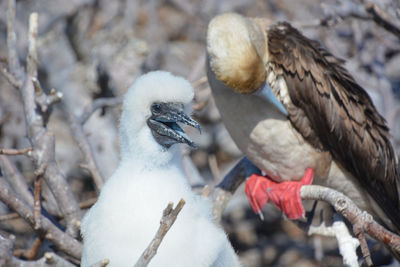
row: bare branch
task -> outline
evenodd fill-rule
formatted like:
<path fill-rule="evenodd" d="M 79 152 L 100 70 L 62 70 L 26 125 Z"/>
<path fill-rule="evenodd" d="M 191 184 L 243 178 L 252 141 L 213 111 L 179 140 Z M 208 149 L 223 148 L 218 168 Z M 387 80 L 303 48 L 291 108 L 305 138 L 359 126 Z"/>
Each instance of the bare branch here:
<path fill-rule="evenodd" d="M 19 88 L 23 86 L 22 82 L 18 80 L 9 72 L 4 64 L 0 63 L 0 71 L 10 84 L 16 88 Z"/>
<path fill-rule="evenodd" d="M 340 218 L 335 220 L 331 227 L 326 226 L 324 221 L 320 226 L 315 226 L 311 225 L 308 230 L 308 235 L 318 234 L 317 235 L 336 237 L 338 243 L 339 251 L 343 259 L 343 265 L 350 267 L 359 267 L 358 259 L 356 250 L 360 243 L 359 243 L 358 239 L 354 238 L 350 233 L 346 225 L 340 215 L 335 215 Z"/>
<path fill-rule="evenodd" d="M 337 4 L 330 4 L 322 3 L 321 7 L 323 11 L 323 18 L 320 19 L 308 20 L 305 23 L 301 22 L 297 22 L 293 23 L 296 27 L 303 28 L 311 27 L 328 26 L 328 27 L 333 26 L 344 20 L 348 18 L 354 18 L 364 20 L 370 20 L 371 18 L 364 9 L 362 5 L 355 3 L 351 1 L 345 1 L 341 0 L 339 5 Z"/>
<path fill-rule="evenodd" d="M 366 4 L 365 5 L 365 10 L 372 15 L 373 20 L 379 25 L 385 29 L 389 32 L 393 33 L 395 35 L 399 38 L 400 38 L 400 25 L 396 22 L 396 18 L 392 18 L 390 15 L 380 8 L 377 4 L 371 2 Z"/>
<path fill-rule="evenodd" d="M 50 220 L 43 216 L 40 217 L 42 222 L 39 229 L 34 230 L 39 233 L 39 235 L 50 241 L 59 249 L 65 253 L 77 259 L 81 259 L 82 244 L 75 239 L 69 235 L 63 232 L 53 224 Z M 32 208 L 19 199 L 18 197 L 12 190 L 7 183 L 4 178 L 0 178 L 0 200 L 6 204 L 9 207 L 15 211 L 26 221 L 34 228 L 35 222 Z"/>
<path fill-rule="evenodd" d="M 90 144 L 84 131 L 82 124 L 78 120 L 73 114 L 68 114 L 68 118 L 73 135 L 84 157 L 86 162 L 80 166 L 88 169 L 90 173 L 99 193 L 104 183 L 105 180 L 99 169 Z"/>
<path fill-rule="evenodd" d="M 30 203 L 32 205 L 34 201 L 31 193 L 25 179 L 8 157 L 3 155 L 0 155 L 0 165 L 3 175 L 14 190 L 26 203 Z"/>
<path fill-rule="evenodd" d="M 327 4 L 323 3 L 321 6 L 323 10 L 324 16 L 322 19 L 312 20 L 305 23 L 298 22 L 293 24 L 299 28 L 304 27 L 332 26 L 343 20 L 349 18 L 353 18 L 365 20 L 373 20 L 377 24 L 382 27 L 389 32 L 400 38 L 400 25 L 397 19 L 392 17 L 386 12 L 380 8 L 376 3 L 370 2 L 366 3 L 363 5 L 358 4 L 351 1 L 345 1 L 341 0 L 339 5 Z"/>
<path fill-rule="evenodd" d="M 15 249 L 13 255 L 20 258 L 21 257 L 25 258 L 29 260 L 33 260 L 36 256 L 42 242 L 41 238 L 36 238 L 31 248 L 29 249 Z"/>
<path fill-rule="evenodd" d="M 78 120 L 79 120 L 79 123 L 84 124 L 96 110 L 101 108 L 106 107 L 116 106 L 122 104 L 123 100 L 123 96 L 118 96 L 120 97 L 106 98 L 99 98 L 93 101 L 93 103 L 85 108 Z"/>
<path fill-rule="evenodd" d="M 42 87 L 41 87 L 40 83 L 36 77 L 33 77 L 32 80 L 35 90 L 36 95 L 36 99 L 35 99 L 43 114 L 45 114 L 49 112 L 49 108 L 53 105 L 61 101 L 63 96 L 62 92 L 58 92 L 54 89 L 51 90 L 49 95 L 44 94 Z"/>
<path fill-rule="evenodd" d="M 10 235 L 8 239 L 0 234 L 0 266 L 6 266 L 7 262 L 13 257 L 12 253 L 14 246 L 15 241 L 15 237 L 14 235 Z"/>
<path fill-rule="evenodd" d="M 90 266 L 91 267 L 103 267 L 107 266 L 110 262 L 108 259 L 103 259 L 105 260 L 102 260 Z"/>
<path fill-rule="evenodd" d="M 80 203 L 79 204 L 79 205 L 81 209 L 85 209 L 89 208 L 94 205 L 95 202 L 96 204 L 97 198 L 89 198 L 91 199 L 87 199 L 87 200 Z M 10 213 L 8 213 L 6 214 L 0 215 L 0 221 L 5 221 L 19 218 L 20 217 L 18 213 L 14 212 Z M 63 216 L 61 216 L 60 219 L 63 219 Z M 31 202 L 33 202 L 32 200 Z"/>
<path fill-rule="evenodd" d="M 160 226 L 155 236 L 134 266 L 135 267 L 144 267 L 148 265 L 151 260 L 157 252 L 159 246 L 167 233 L 172 226 L 183 207 L 185 202 L 182 198 L 173 210 L 173 203 L 169 203 L 164 211 L 161 219 Z"/>
<path fill-rule="evenodd" d="M 79 204 L 80 208 L 83 209 L 89 208 L 94 205 L 95 202 L 96 204 L 97 198 L 91 198 L 89 199 L 88 199 L 80 203 Z"/>
<path fill-rule="evenodd" d="M 400 236 L 386 229 L 373 220 L 372 216 L 358 208 L 352 200 L 343 194 L 330 188 L 314 185 L 309 185 L 301 187 L 301 198 L 303 199 L 322 200 L 327 202 L 333 206 L 335 210 L 350 222 L 353 226 L 353 230 L 356 230 L 354 234 L 358 235 L 357 231 L 365 232 L 375 239 L 387 245 L 400 254 Z"/>
<path fill-rule="evenodd" d="M 54 152 L 54 136 L 48 132 L 45 126 L 45 119 L 41 114 L 37 112 L 38 108 L 35 98 L 36 95 L 33 81 L 38 78 L 36 77 L 37 69 L 37 49 L 36 45 L 37 33 L 37 14 L 33 13 L 30 18 L 29 33 L 29 48 L 27 60 L 28 70 L 24 84 L 20 89 L 24 106 L 25 116 L 27 127 L 28 138 L 33 147 L 32 158 L 36 168 L 40 171 L 46 165 L 46 170 L 44 177 L 55 197 L 62 213 L 65 216 L 67 224 L 67 232 L 73 236 L 77 235 L 79 208 L 78 204 L 67 183 L 65 178 L 59 169 L 55 161 Z M 19 64 L 11 62 L 17 61 L 17 57 L 15 45 L 15 36 L 14 27 L 15 5 L 15 1 L 9 0 L 9 7 L 8 25 L 9 42 L 8 40 L 10 69 L 18 69 Z M 11 72 L 15 75 L 20 72 L 16 70 Z"/>
<path fill-rule="evenodd" d="M 34 219 L 35 223 L 34 228 L 36 230 L 40 229 L 41 225 L 41 196 L 42 186 L 43 174 L 38 176 L 37 177 L 34 183 Z"/>
<path fill-rule="evenodd" d="M 38 14 L 36 13 L 31 13 L 29 19 L 29 25 L 28 44 L 27 65 L 27 73 L 28 77 L 37 77 L 37 65 L 38 61 L 37 46 L 38 24 Z"/>
<path fill-rule="evenodd" d="M 0 154 L 7 155 L 21 155 L 26 154 L 31 151 L 32 151 L 32 148 L 16 149 L 1 149 L 0 147 Z"/>
<path fill-rule="evenodd" d="M 19 218 L 19 214 L 18 213 L 12 212 L 13 213 L 9 213 L 1 215 L 0 216 L 0 222 L 3 221 L 5 221 Z"/>
<path fill-rule="evenodd" d="M 360 243 L 361 250 L 364 258 L 366 262 L 366 265 L 370 267 L 374 265 L 373 264 L 371 257 L 371 254 L 364 234 L 364 230 L 361 227 L 361 225 L 353 225 L 353 231 L 354 233 L 357 237 Z"/>
<path fill-rule="evenodd" d="M 77 266 L 71 263 L 54 253 L 50 252 L 46 252 L 42 258 L 38 260 L 34 261 L 26 261 L 18 259 L 14 257 L 10 260 L 9 266 L 18 267 L 35 267 L 39 266 L 44 267 L 49 267 L 53 266 L 62 267 L 73 267 Z"/>
<path fill-rule="evenodd" d="M 16 0 L 8 0 L 7 21 L 7 38 L 8 58 L 8 62 L 10 73 L 14 76 L 16 81 L 17 81 L 22 85 L 24 79 L 23 72 L 22 68 L 20 64 L 17 51 L 17 47 L 15 27 L 15 18 Z"/>

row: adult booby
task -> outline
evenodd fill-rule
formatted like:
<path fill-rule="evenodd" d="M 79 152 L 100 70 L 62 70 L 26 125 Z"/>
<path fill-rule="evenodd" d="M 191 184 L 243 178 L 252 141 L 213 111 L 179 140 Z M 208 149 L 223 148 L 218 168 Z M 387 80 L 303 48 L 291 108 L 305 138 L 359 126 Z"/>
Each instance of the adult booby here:
<path fill-rule="evenodd" d="M 184 79 L 162 71 L 156 71 L 144 75 L 137 79 L 125 96 L 120 125 L 121 160 L 118 168 L 105 184 L 97 202 L 84 217 L 81 228 L 83 239 L 83 253 L 81 266 L 85 267 L 107 258 L 110 262 L 109 266 L 133 266 L 146 248 L 156 233 L 163 210 L 170 201 L 177 203 L 182 197 L 186 203 L 172 227 L 165 237 L 149 266 L 197 266 L 206 267 L 240 266 L 237 258 L 223 230 L 214 224 L 209 201 L 193 193 L 186 179 L 183 168 L 181 154 L 178 146 L 173 144 L 183 143 L 192 147 L 195 145 L 178 124 L 184 124 L 200 129 L 200 125 L 187 114 L 194 95 L 191 85 Z"/>
<path fill-rule="evenodd" d="M 238 14 L 224 14 L 216 17 L 209 23 L 207 35 L 207 45 L 208 77 L 216 103 L 226 127 L 237 145 L 250 160 L 266 173 L 268 179 L 253 176 L 246 184 L 246 192 L 253 208 L 257 213 L 267 201 L 272 199 L 292 219 L 301 218 L 304 214 L 299 192 L 301 185 L 311 183 L 314 176 L 314 182 L 333 188 L 344 193 L 354 200 L 359 207 L 366 210 L 391 229 L 398 231 L 400 227 L 400 215 L 398 189 L 399 176 L 398 169 L 398 161 L 390 140 L 389 130 L 384 119 L 377 111 L 370 98 L 343 66 L 343 61 L 338 59 L 327 51 L 317 42 L 309 39 L 286 22 L 271 23 L 265 19 L 253 19 L 244 17 Z M 288 192 L 292 192 L 295 198 L 288 197 Z"/>

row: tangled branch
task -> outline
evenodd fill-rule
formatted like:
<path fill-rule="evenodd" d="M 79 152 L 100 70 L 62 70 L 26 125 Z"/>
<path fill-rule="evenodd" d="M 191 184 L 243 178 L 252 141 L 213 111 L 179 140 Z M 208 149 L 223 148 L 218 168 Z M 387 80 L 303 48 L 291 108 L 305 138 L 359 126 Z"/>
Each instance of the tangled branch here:
<path fill-rule="evenodd" d="M 55 153 L 54 138 L 53 134 L 49 132 L 46 126 L 48 115 L 50 105 L 59 101 L 62 95 L 54 93 L 49 97 L 43 92 L 38 84 L 37 75 L 37 66 L 38 60 L 37 51 L 38 17 L 37 13 L 32 13 L 29 20 L 28 51 L 26 73 L 19 62 L 16 46 L 16 35 L 14 26 L 15 22 L 15 0 L 9 0 L 8 4 L 7 19 L 7 33 L 8 61 L 9 73 L 11 73 L 21 86 L 17 87 L 21 92 L 27 128 L 27 135 L 32 147 L 31 158 L 36 168 L 36 172 L 42 174 L 56 199 L 59 207 L 66 220 L 68 233 L 73 236 L 77 236 L 79 221 L 79 206 L 69 187 L 63 174 L 59 169 L 55 160 Z M 40 110 L 43 112 L 36 112 Z"/>
<path fill-rule="evenodd" d="M 352 200 L 343 194 L 333 189 L 315 185 L 310 185 L 301 187 L 301 198 L 304 200 L 308 199 L 325 201 L 334 207 L 336 211 L 349 221 L 352 225 L 354 234 L 359 238 L 364 256 L 365 256 L 367 263 L 371 264 L 368 248 L 364 236 L 364 232 L 368 234 L 373 238 L 385 244 L 396 252 L 400 253 L 400 236 L 388 230 L 376 222 L 372 216 L 358 208 Z M 225 177 L 221 183 L 213 190 L 212 194 L 213 204 L 213 214 L 218 222 L 226 205 L 240 184 L 248 177 L 250 172 L 258 170 L 247 158 L 243 158 Z"/>

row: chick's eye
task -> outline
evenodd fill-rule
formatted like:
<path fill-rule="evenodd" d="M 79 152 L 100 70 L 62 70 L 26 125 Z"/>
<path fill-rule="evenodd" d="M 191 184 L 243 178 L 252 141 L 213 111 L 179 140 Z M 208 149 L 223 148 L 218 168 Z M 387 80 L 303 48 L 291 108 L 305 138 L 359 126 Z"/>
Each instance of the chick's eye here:
<path fill-rule="evenodd" d="M 152 109 L 152 113 L 153 113 L 157 114 L 161 112 L 161 105 L 159 104 L 153 104 L 151 108 Z"/>

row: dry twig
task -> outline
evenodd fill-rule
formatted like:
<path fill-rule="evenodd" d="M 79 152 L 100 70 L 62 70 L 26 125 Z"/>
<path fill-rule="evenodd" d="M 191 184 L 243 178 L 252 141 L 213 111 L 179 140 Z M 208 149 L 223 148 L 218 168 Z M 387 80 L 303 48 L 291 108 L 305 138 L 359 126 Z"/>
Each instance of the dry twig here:
<path fill-rule="evenodd" d="M 373 220 L 372 216 L 358 208 L 352 200 L 343 194 L 330 188 L 314 185 L 310 185 L 301 187 L 301 198 L 303 199 L 322 200 L 327 202 L 333 206 L 335 210 L 339 213 L 351 223 L 353 227 L 353 232 L 356 234 L 360 241 L 361 245 L 364 240 L 364 232 L 368 233 L 373 238 L 387 245 L 395 251 L 400 253 L 400 236 L 386 229 Z M 363 252 L 367 261 L 370 261 L 369 257 L 369 253 L 364 246 Z"/>
<path fill-rule="evenodd" d="M 324 16 L 322 19 L 319 19 L 308 21 L 305 23 L 293 23 L 298 27 L 309 27 L 328 26 L 332 26 L 348 18 L 354 18 L 364 20 L 373 20 L 376 24 L 380 26 L 389 32 L 400 38 L 400 23 L 397 19 L 392 17 L 375 3 L 371 2 L 368 2 L 364 4 L 358 4 L 351 1 L 345 0 L 341 0 L 339 5 L 331 5 L 323 3 L 321 6 L 323 10 Z"/>
<path fill-rule="evenodd" d="M 0 71 L 10 84 L 16 88 L 18 88 L 22 86 L 23 84 L 19 81 L 8 71 L 6 66 L 2 63 L 0 63 Z"/>
<path fill-rule="evenodd" d="M 3 221 L 11 220 L 19 218 L 19 217 L 18 213 L 14 212 L 10 213 L 0 215 L 0 222 Z"/>
<path fill-rule="evenodd" d="M 14 27 L 15 21 L 15 0 L 9 0 L 7 15 L 7 39 L 9 70 L 22 85 L 20 89 L 24 106 L 28 137 L 33 149 L 31 157 L 38 171 L 44 173 L 44 178 L 52 191 L 62 212 L 66 219 L 67 227 L 67 232 L 73 236 L 77 235 L 77 230 L 79 210 L 79 206 L 68 185 L 65 178 L 59 169 L 55 161 L 54 150 L 54 136 L 47 131 L 46 124 L 46 118 L 42 114 L 37 112 L 37 110 L 48 110 L 49 105 L 57 101 L 50 100 L 36 102 L 36 95 L 40 98 L 46 97 L 43 92 L 37 92 L 40 87 L 37 83 L 37 51 L 38 17 L 37 13 L 32 13 L 29 20 L 29 27 L 27 65 L 27 72 L 25 73 L 19 62 L 16 46 L 16 35 Z M 46 102 L 46 106 L 39 106 Z"/>
<path fill-rule="evenodd" d="M 43 216 L 41 216 L 41 224 L 39 229 L 34 230 L 39 233 L 39 235 L 50 241 L 59 249 L 69 255 L 77 259 L 81 258 L 82 247 L 81 243 L 66 233 L 63 232 L 53 224 L 50 220 Z M 0 200 L 16 212 L 29 223 L 32 228 L 36 227 L 35 226 L 34 214 L 32 207 L 23 202 L 12 190 L 7 183 L 4 178 L 0 178 Z"/>
<path fill-rule="evenodd" d="M 23 149 L 0 149 L 0 154 L 7 155 L 19 155 L 28 154 L 31 150 L 32 152 L 32 148 L 25 148 Z"/>
<path fill-rule="evenodd" d="M 76 117 L 71 113 L 68 117 L 69 123 L 74 137 L 84 157 L 86 162 L 84 164 L 80 164 L 80 166 L 85 168 L 89 171 L 96 186 L 98 192 L 100 192 L 102 187 L 104 184 L 105 180 L 99 169 L 90 144 L 85 133 L 82 125 Z"/>
<path fill-rule="evenodd" d="M 400 26 L 396 18 L 391 17 L 390 15 L 380 8 L 377 4 L 370 2 L 365 4 L 365 9 L 368 13 L 372 15 L 372 20 L 373 18 L 374 22 L 395 35 L 399 38 L 400 38 Z"/>
<path fill-rule="evenodd" d="M 343 259 L 343 265 L 350 267 L 358 267 L 359 265 L 358 261 L 357 252 L 356 253 L 357 248 L 360 244 L 358 240 L 351 235 L 346 224 L 344 222 L 340 215 L 336 214 L 336 216 L 341 218 L 336 219 L 332 225 L 333 226 L 326 226 L 324 220 L 321 225 L 317 226 L 311 225 L 308 230 L 307 235 L 313 235 L 315 234 L 325 236 L 335 237 L 337 241 L 340 253 Z"/>
<path fill-rule="evenodd" d="M 34 185 L 34 219 L 35 223 L 34 228 L 36 230 L 40 229 L 41 223 L 41 199 L 42 183 L 43 175 L 39 175 L 35 180 Z"/>
<path fill-rule="evenodd" d="M 32 206 L 34 201 L 34 200 L 25 179 L 12 162 L 7 156 L 1 155 L 0 156 L 0 167 L 2 171 L 4 177 L 8 182 L 16 193 L 27 203 L 31 203 Z"/>
<path fill-rule="evenodd" d="M 179 213 L 182 209 L 185 203 L 185 202 L 182 198 L 174 209 L 173 207 L 173 203 L 169 203 L 164 211 L 160 222 L 160 226 L 155 236 L 134 266 L 137 267 L 144 267 L 148 265 L 150 261 L 155 255 L 161 242 L 175 221 Z"/>
<path fill-rule="evenodd" d="M 33 260 L 36 256 L 42 242 L 42 241 L 40 238 L 36 238 L 31 248 L 29 249 L 18 249 L 14 250 L 14 253 L 13 253 L 15 257 L 21 257 L 21 256 L 29 260 Z"/>
<path fill-rule="evenodd" d="M 82 209 L 86 209 L 89 208 L 94 205 L 95 202 L 96 204 L 97 198 L 91 198 L 79 203 L 79 207 Z M 20 218 L 19 214 L 15 212 L 13 212 L 9 213 L 0 215 L 0 222 L 14 219 Z M 58 219 L 63 219 L 63 216 L 62 216 Z"/>
<path fill-rule="evenodd" d="M 91 267 L 104 267 L 108 265 L 110 261 L 107 259 L 103 259 L 105 260 L 102 260 L 90 266 Z"/>
<path fill-rule="evenodd" d="M 81 125 L 85 124 L 86 122 L 90 117 L 96 110 L 101 108 L 106 107 L 116 106 L 122 104 L 123 99 L 122 95 L 118 97 L 108 98 L 99 98 L 93 101 L 93 103 L 85 108 L 78 120 Z"/>

